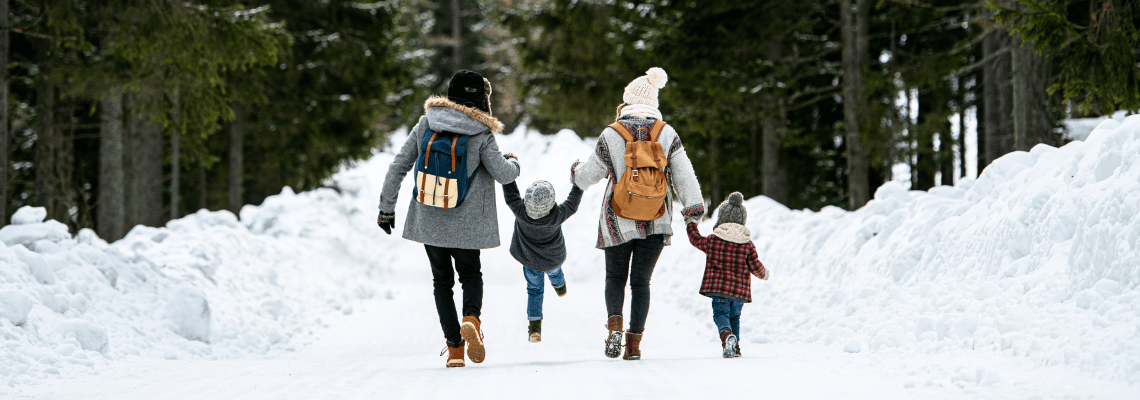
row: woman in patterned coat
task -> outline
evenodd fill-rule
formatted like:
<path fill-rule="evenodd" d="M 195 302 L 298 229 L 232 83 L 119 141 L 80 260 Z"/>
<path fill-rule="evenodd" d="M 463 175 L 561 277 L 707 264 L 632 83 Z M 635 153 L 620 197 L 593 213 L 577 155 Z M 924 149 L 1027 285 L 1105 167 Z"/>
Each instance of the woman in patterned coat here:
<path fill-rule="evenodd" d="M 607 326 L 608 332 L 605 355 L 616 359 L 622 346 L 623 311 L 626 282 L 630 285 L 632 297 L 630 326 L 625 335 L 625 360 L 636 360 L 640 358 L 639 346 L 648 312 L 650 296 L 649 284 L 652 273 L 663 248 L 671 243 L 674 191 L 683 206 L 682 215 L 698 219 L 705 211 L 702 194 L 691 163 L 676 131 L 666 124 L 657 139 L 668 159 L 664 172 L 669 189 L 665 196 L 665 214 L 653 221 L 637 221 L 619 217 L 612 208 L 613 187 L 622 179 L 626 169 L 624 158 L 626 142 L 620 134 L 612 128 L 607 127 L 599 138 L 596 149 L 586 163 L 575 163 L 571 170 L 573 183 L 582 188 L 587 188 L 605 178 L 609 178 L 601 211 L 597 247 L 605 251 L 606 267 L 605 295 L 608 315 Z M 624 104 L 619 106 L 617 120 L 630 132 L 647 131 L 655 122 L 662 119 L 658 106 L 658 90 L 664 87 L 668 79 L 665 71 L 659 68 L 651 68 L 646 75 L 635 79 L 626 87 L 623 96 Z"/>

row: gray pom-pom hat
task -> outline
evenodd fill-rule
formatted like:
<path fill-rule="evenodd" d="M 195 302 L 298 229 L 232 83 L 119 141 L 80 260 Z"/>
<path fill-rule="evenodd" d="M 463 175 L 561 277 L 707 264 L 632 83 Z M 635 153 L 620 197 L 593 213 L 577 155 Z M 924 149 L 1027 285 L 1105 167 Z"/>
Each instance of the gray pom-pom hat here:
<path fill-rule="evenodd" d="M 719 205 L 717 214 L 718 214 L 716 226 L 719 226 L 725 223 L 733 223 L 741 225 L 745 225 L 747 218 L 747 212 L 743 204 L 743 195 L 739 192 L 732 192 L 726 200 Z"/>
<path fill-rule="evenodd" d="M 544 180 L 540 180 L 533 183 L 525 192 L 524 201 L 527 215 L 533 219 L 539 219 L 546 216 L 555 205 L 555 192 L 552 184 Z"/>

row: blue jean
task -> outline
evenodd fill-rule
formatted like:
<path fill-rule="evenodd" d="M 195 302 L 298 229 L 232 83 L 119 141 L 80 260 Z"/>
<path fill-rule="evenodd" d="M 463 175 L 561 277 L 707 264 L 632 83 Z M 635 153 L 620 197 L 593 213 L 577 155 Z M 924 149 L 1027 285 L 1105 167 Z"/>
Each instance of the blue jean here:
<path fill-rule="evenodd" d="M 719 332 L 729 328 L 735 336 L 740 337 L 739 324 L 739 320 L 742 308 L 745 302 L 741 300 L 721 297 L 712 297 L 713 318 Z"/>
<path fill-rule="evenodd" d="M 527 282 L 528 303 L 527 308 L 528 320 L 535 321 L 542 319 L 542 308 L 544 289 L 544 276 L 549 275 L 551 285 L 555 287 L 560 287 L 565 285 L 564 275 L 560 267 L 547 272 L 537 271 L 531 269 L 524 266 L 523 268 L 524 276 Z"/>

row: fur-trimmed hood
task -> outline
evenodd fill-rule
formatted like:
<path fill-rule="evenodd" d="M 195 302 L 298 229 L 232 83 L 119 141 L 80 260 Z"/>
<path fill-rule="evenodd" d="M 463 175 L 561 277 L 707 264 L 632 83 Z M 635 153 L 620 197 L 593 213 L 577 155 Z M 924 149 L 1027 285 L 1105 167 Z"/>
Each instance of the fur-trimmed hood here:
<path fill-rule="evenodd" d="M 730 242 L 741 244 L 746 243 L 751 241 L 751 233 L 749 229 L 741 224 L 731 223 L 722 223 L 714 229 L 714 235 Z"/>
<path fill-rule="evenodd" d="M 472 135 L 490 131 L 494 133 L 500 133 L 503 129 L 503 124 L 492 116 L 478 109 L 461 105 L 451 101 L 445 96 L 432 95 L 424 104 L 425 114 L 428 118 L 430 127 L 434 130 L 443 130 L 456 133 Z"/>

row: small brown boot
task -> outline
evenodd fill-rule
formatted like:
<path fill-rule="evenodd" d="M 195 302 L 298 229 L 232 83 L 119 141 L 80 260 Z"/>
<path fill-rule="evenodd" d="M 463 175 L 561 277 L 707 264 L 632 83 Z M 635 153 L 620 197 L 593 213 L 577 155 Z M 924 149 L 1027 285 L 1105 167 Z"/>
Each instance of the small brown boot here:
<path fill-rule="evenodd" d="M 739 338 L 738 338 L 736 347 L 735 348 L 735 357 L 739 357 L 741 356 L 739 344 Z"/>
<path fill-rule="evenodd" d="M 465 316 L 462 321 L 461 328 L 461 334 L 464 340 L 467 344 L 467 356 L 473 362 L 478 364 L 484 361 L 485 355 L 485 350 L 483 340 L 483 335 L 480 329 L 480 322 L 478 318 L 474 316 Z"/>
<path fill-rule="evenodd" d="M 608 333 L 607 339 L 605 343 L 605 355 L 610 358 L 616 358 L 621 354 L 623 326 L 623 317 L 620 315 L 613 315 L 608 318 L 606 326 Z"/>
<path fill-rule="evenodd" d="M 464 356 L 464 345 L 462 343 L 455 347 L 449 342 L 446 349 L 441 354 L 442 357 L 445 352 L 448 356 L 446 364 L 446 368 L 465 367 Z"/>
<path fill-rule="evenodd" d="M 626 344 L 625 346 L 626 350 L 623 359 L 628 360 L 639 360 L 641 355 L 639 345 L 642 338 L 642 334 L 639 334 L 627 332 L 625 338 Z"/>

